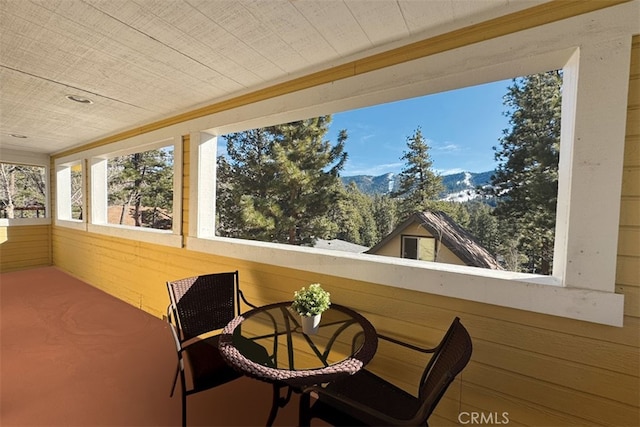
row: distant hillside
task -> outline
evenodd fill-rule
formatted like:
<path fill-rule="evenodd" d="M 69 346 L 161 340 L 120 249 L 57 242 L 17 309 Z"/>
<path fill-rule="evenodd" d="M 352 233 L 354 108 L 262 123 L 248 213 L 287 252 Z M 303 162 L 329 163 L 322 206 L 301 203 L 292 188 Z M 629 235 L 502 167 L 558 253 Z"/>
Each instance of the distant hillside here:
<path fill-rule="evenodd" d="M 490 179 L 494 171 L 488 171 L 479 173 L 464 172 L 442 176 L 443 182 L 445 189 L 441 196 L 442 200 L 456 201 L 460 202 L 473 199 L 478 197 L 475 191 L 476 187 L 490 184 Z M 363 193 L 370 194 L 386 194 L 397 189 L 397 184 L 396 175 L 392 173 L 376 176 L 365 175 L 349 176 L 341 178 L 344 184 L 348 185 L 353 182 Z"/>
<path fill-rule="evenodd" d="M 361 175 L 342 177 L 341 178 L 346 187 L 353 182 L 354 182 L 360 191 L 366 194 L 385 194 L 395 190 L 395 174 L 391 173 L 378 176 Z"/>

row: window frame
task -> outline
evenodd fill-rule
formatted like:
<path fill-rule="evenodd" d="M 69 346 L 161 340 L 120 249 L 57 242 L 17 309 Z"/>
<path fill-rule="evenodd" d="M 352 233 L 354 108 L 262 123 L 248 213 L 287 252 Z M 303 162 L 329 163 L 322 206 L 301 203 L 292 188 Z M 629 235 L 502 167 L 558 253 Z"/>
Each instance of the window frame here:
<path fill-rule="evenodd" d="M 425 261 L 436 262 L 436 255 L 438 251 L 438 242 L 436 238 L 432 236 L 409 235 L 401 234 L 401 257 L 407 259 L 414 259 L 420 261 Z M 433 250 L 431 259 L 423 259 L 421 252 L 421 241 L 424 240 L 432 240 Z M 406 256 L 406 241 L 411 239 L 415 240 L 416 248 L 416 258 L 410 258 Z"/>
<path fill-rule="evenodd" d="M 87 188 L 86 183 L 88 175 L 86 169 L 86 163 L 82 157 L 78 156 L 61 163 L 59 160 L 55 160 L 56 186 L 56 200 L 55 225 L 58 226 L 80 230 L 86 230 L 87 218 L 87 196 L 86 191 L 83 191 L 82 198 L 84 211 L 83 219 L 73 219 L 71 215 L 71 190 L 70 186 L 72 169 L 75 165 L 80 164 L 82 168 L 82 182 L 83 190 Z"/>
<path fill-rule="evenodd" d="M 518 309 L 615 326 L 623 325 L 624 295 L 614 293 L 621 182 L 631 44 L 631 37 L 640 31 L 628 8 L 636 6 L 622 5 L 533 28 L 395 65 L 359 74 L 212 115 L 201 121 L 201 131 L 191 132 L 191 186 L 188 249 L 254 262 L 327 274 L 327 265 L 331 265 L 331 274 L 340 277 Z M 564 70 L 563 108 L 554 272 L 552 276 L 500 271 L 363 254 L 346 253 L 212 236 L 211 227 L 202 227 L 216 214 L 203 211 L 215 206 L 215 200 L 208 200 L 196 183 L 205 176 L 216 176 L 205 166 L 215 159 L 217 135 L 332 113 L 560 68 Z M 602 85 L 602 75 L 608 76 L 608 85 Z M 590 210 L 595 212 L 593 216 L 583 215 Z"/>
<path fill-rule="evenodd" d="M 45 212 L 46 214 L 44 218 L 0 218 L 0 226 L 14 226 L 37 225 L 47 225 L 51 224 L 51 197 L 50 162 L 50 157 L 47 155 L 32 153 L 17 152 L 12 150 L 0 149 L 0 161 L 4 163 L 19 164 L 27 166 L 43 167 L 45 171 L 45 184 L 46 188 L 45 201 Z"/>
<path fill-rule="evenodd" d="M 90 203 L 83 220 L 59 220 L 55 224 L 71 228 L 84 229 L 89 232 L 114 237 L 118 237 L 174 247 L 182 247 L 182 187 L 183 147 L 182 138 L 171 128 L 165 128 L 149 133 L 135 136 L 121 141 L 57 159 L 55 163 L 63 169 L 79 161 L 89 166 L 83 172 L 88 181 Z M 108 188 L 106 171 L 109 158 L 166 147 L 173 145 L 174 166 L 173 177 L 173 221 L 171 230 L 162 230 L 107 223 Z"/>

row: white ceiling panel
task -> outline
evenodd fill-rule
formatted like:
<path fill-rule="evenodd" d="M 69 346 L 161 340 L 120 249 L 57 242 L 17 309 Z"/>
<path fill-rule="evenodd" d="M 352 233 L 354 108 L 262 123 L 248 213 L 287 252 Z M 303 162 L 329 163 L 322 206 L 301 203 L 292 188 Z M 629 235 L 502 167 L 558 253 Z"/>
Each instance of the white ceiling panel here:
<path fill-rule="evenodd" d="M 192 0 L 0 0 L 0 147 L 43 153 L 54 153 L 244 93 L 311 72 L 320 70 L 379 51 L 542 3 L 546 0 Z M 70 94 L 90 98 L 94 104 L 85 105 L 69 101 L 65 96 Z M 25 135 L 25 139 L 14 138 L 12 134 Z"/>

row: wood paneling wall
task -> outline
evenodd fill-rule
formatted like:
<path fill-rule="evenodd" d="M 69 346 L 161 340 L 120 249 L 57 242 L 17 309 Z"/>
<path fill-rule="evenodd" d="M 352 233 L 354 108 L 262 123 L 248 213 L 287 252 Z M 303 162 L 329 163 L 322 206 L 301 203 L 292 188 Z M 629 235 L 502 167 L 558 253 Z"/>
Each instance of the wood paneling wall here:
<path fill-rule="evenodd" d="M 41 266 L 47 266 L 52 264 L 51 243 L 51 227 L 48 225 L 32 225 L 30 226 L 6 226 L 0 227 L 0 272 L 6 272 Z"/>

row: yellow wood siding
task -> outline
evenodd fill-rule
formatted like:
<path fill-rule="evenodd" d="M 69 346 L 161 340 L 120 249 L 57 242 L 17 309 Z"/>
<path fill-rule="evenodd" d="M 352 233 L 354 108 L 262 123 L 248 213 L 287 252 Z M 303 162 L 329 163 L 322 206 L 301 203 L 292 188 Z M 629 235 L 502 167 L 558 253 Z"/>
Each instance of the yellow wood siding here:
<path fill-rule="evenodd" d="M 164 281 L 195 274 L 239 269 L 241 285 L 249 298 L 258 304 L 291 299 L 294 290 L 311 282 L 320 282 L 330 291 L 335 302 L 351 306 L 368 317 L 381 332 L 399 336 L 429 345 L 436 343 L 455 316 L 460 316 L 473 337 L 474 351 L 471 362 L 446 395 L 431 420 L 430 425 L 458 425 L 460 411 L 507 414 L 510 425 L 640 425 L 640 342 L 639 288 L 640 250 L 637 243 L 639 224 L 637 208 L 640 200 L 639 124 L 638 105 L 640 38 L 634 38 L 627 130 L 616 291 L 625 294 L 624 327 L 618 328 L 384 286 L 298 270 L 209 255 L 178 248 L 173 248 L 53 227 L 53 261 L 56 266 L 156 316 L 163 315 L 167 302 Z M 403 353 L 390 354 L 381 348 L 378 359 L 371 367 L 390 376 L 401 386 L 409 388 L 419 367 L 413 359 L 402 358 Z M 185 168 L 184 203 L 188 202 L 188 168 Z M 186 233 L 188 212 L 185 207 L 183 227 Z M 185 164 L 188 163 L 188 145 L 185 145 Z"/>
<path fill-rule="evenodd" d="M 52 264 L 51 249 L 51 229 L 49 225 L 32 226 L 20 226 L 0 227 L 0 272 L 5 272 L 41 266 L 47 266 Z"/>

